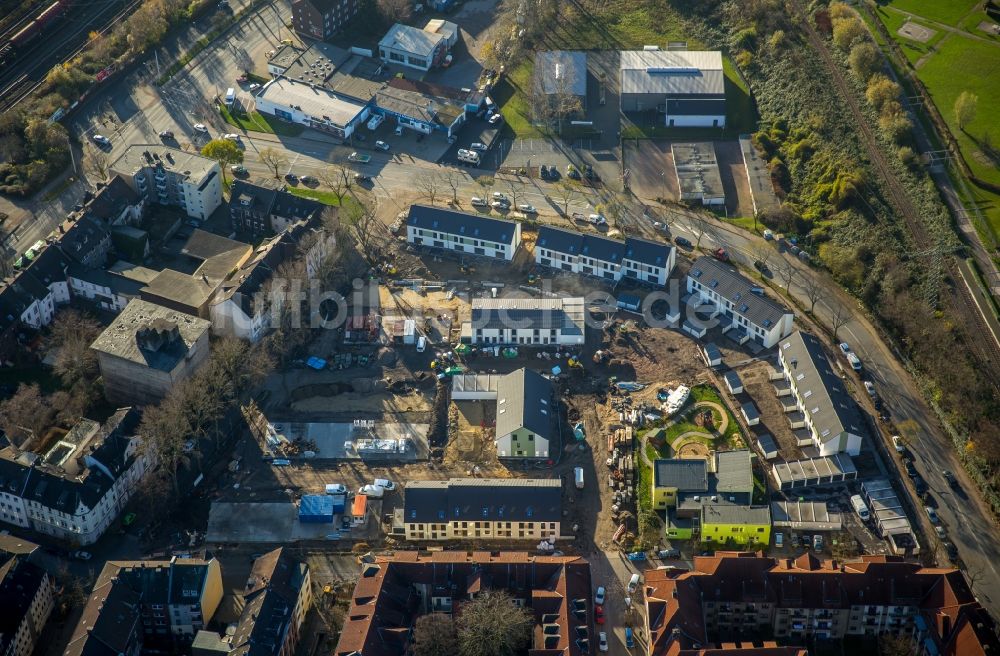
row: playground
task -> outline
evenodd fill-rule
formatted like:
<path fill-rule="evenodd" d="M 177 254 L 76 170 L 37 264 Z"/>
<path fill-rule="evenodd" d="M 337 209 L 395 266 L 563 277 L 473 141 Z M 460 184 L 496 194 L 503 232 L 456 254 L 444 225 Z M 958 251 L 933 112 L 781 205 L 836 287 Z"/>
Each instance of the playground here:
<path fill-rule="evenodd" d="M 745 443 L 733 415 L 725 406 L 717 390 L 709 384 L 693 386 L 690 401 L 675 417 L 663 420 L 646 430 L 640 430 L 639 435 L 646 442 L 641 454 L 649 465 L 653 459 L 666 458 L 708 458 L 711 451 L 745 448 Z"/>

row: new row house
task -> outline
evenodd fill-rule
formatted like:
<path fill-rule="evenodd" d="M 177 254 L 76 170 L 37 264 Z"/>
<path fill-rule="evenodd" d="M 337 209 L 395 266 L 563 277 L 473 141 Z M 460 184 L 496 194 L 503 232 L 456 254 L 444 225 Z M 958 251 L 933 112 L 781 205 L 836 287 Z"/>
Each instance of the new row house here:
<path fill-rule="evenodd" d="M 462 323 L 460 339 L 463 343 L 490 346 L 583 346 L 586 330 L 584 301 L 582 297 L 568 298 L 473 298 L 470 321 Z"/>
<path fill-rule="evenodd" d="M 592 276 L 615 282 L 627 279 L 658 286 L 665 286 L 675 264 L 676 252 L 672 245 L 629 236 L 621 241 L 595 234 L 587 234 L 550 226 L 542 226 L 539 231 L 535 247 L 535 262 L 539 265 L 559 270 Z"/>
<path fill-rule="evenodd" d="M 752 341 L 765 348 L 772 347 L 792 332 L 794 316 L 792 312 L 782 305 L 766 296 L 763 288 L 738 272 L 734 266 L 704 255 L 694 262 L 687 276 L 687 290 L 692 296 L 701 311 L 706 311 L 707 319 L 720 319 L 721 328 L 740 344 Z M 706 329 L 703 324 L 696 324 L 688 320 L 684 325 L 685 330 L 697 337 L 703 337 Z"/>
<path fill-rule="evenodd" d="M 410 207 L 406 221 L 407 241 L 415 245 L 511 261 L 521 243 L 521 223 L 425 205 L 415 204 Z"/>
<path fill-rule="evenodd" d="M 819 339 L 813 335 L 797 331 L 779 343 L 778 355 L 784 379 L 776 388 L 780 396 L 791 396 L 794 400 L 794 406 L 788 416 L 792 430 L 807 431 L 813 445 L 822 457 L 844 452 L 852 456 L 859 456 L 862 440 L 862 421 L 855 402 L 848 393 L 840 377 L 835 373 Z"/>

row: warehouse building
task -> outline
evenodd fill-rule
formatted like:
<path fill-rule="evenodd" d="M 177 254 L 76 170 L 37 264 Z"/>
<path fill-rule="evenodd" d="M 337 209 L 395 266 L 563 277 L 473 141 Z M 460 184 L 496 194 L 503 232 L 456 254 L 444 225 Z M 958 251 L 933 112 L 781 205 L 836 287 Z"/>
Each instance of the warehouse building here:
<path fill-rule="evenodd" d="M 278 77 L 265 84 L 255 97 L 256 109 L 260 112 L 273 115 L 280 119 L 331 134 L 339 138 L 347 138 L 351 136 L 358 125 L 362 124 L 368 117 L 371 111 L 369 106 L 356 100 L 341 96 L 322 85 L 299 81 L 284 77 Z"/>
<path fill-rule="evenodd" d="M 657 49 L 645 49 L 641 51 L 621 51 L 620 56 L 620 109 L 626 113 L 656 112 L 665 114 L 664 124 L 668 127 L 726 127 L 725 80 L 721 51 L 664 51 Z"/>

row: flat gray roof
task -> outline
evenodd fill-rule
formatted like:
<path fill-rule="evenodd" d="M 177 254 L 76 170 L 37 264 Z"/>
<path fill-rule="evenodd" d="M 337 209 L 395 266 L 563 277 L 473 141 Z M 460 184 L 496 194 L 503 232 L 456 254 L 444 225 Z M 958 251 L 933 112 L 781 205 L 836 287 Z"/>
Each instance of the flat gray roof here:
<path fill-rule="evenodd" d="M 838 531 L 842 529 L 842 517 L 840 513 L 830 513 L 826 504 L 821 502 L 810 502 L 780 501 L 771 503 L 771 509 L 772 521 L 775 527 L 784 527 L 807 530 Z"/>
<path fill-rule="evenodd" d="M 585 97 L 587 89 L 587 57 L 585 52 L 556 50 L 558 51 L 543 51 L 535 53 L 535 74 L 542 90 L 546 94 L 567 93 L 572 95 Z"/>
<path fill-rule="evenodd" d="M 173 370 L 179 360 L 184 358 L 192 346 L 209 330 L 211 323 L 206 320 L 139 299 L 133 299 L 111 324 L 98 337 L 91 346 L 92 349 L 146 366 L 167 371 Z M 180 337 L 180 342 L 167 348 L 152 352 L 139 348 L 137 333 L 141 330 L 149 328 L 161 328 L 176 326 Z"/>
<path fill-rule="evenodd" d="M 675 143 L 671 145 L 672 157 L 680 191 L 682 198 L 725 198 L 720 171 L 712 142 L 698 142 L 696 143 Z"/>
<path fill-rule="evenodd" d="M 356 101 L 342 98 L 323 86 L 316 86 L 282 77 L 269 81 L 258 94 L 258 97 L 280 106 L 297 106 L 303 113 L 316 118 L 328 117 L 333 124 L 343 127 L 347 125 L 365 109 L 364 105 Z"/>
<path fill-rule="evenodd" d="M 428 59 L 432 56 L 436 47 L 447 38 L 445 34 L 435 33 L 422 29 L 397 23 L 390 29 L 379 43 L 380 48 L 390 48 Z"/>
<path fill-rule="evenodd" d="M 857 474 L 857 469 L 850 457 L 843 452 L 826 457 L 778 462 L 773 465 L 774 473 L 782 484 L 810 480 L 820 478 L 855 478 Z"/>

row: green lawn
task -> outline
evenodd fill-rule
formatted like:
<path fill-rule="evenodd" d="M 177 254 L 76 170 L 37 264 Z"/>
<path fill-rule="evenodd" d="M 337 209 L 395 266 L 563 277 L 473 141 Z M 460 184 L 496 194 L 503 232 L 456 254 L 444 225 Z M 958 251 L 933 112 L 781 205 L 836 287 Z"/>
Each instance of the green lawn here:
<path fill-rule="evenodd" d="M 935 34 L 925 43 L 911 40 L 898 34 L 898 30 L 911 19 L 903 14 L 882 8 L 878 8 L 878 14 L 880 18 L 899 45 L 909 61 L 914 64 L 927 53 L 931 51 L 932 47 L 943 39 L 947 33 L 928 24 L 918 21 L 911 21 L 916 24 L 929 29 L 935 30 Z"/>
<path fill-rule="evenodd" d="M 518 138 L 539 138 L 545 136 L 541 130 L 531 123 L 528 97 L 533 71 L 533 62 L 529 59 L 525 59 L 508 73 L 491 92 L 491 96 L 498 105 L 506 123 L 505 132 L 509 130 Z"/>
<path fill-rule="evenodd" d="M 976 36 L 992 40 L 996 42 L 1000 43 L 1000 36 L 990 32 L 984 32 L 978 28 L 979 24 L 985 21 L 991 23 L 997 22 L 985 13 L 985 11 L 975 11 L 967 16 L 962 22 L 960 27 L 967 32 Z"/>
<path fill-rule="evenodd" d="M 329 206 L 340 206 L 341 204 L 338 200 L 336 195 L 331 192 L 297 186 L 289 186 L 287 189 L 289 193 L 296 196 L 315 200 Z M 344 205 L 350 204 L 352 199 L 348 196 L 344 198 Z"/>
<path fill-rule="evenodd" d="M 952 26 L 958 26 L 962 18 L 971 11 L 978 4 L 978 0 L 894 0 L 889 6 L 903 11 L 922 16 L 928 19 Z"/>
<path fill-rule="evenodd" d="M 257 132 L 296 137 L 300 135 L 304 129 L 301 125 L 287 123 L 271 116 L 254 111 L 246 114 L 242 113 L 231 113 L 225 106 L 219 105 L 221 115 L 226 122 L 249 132 Z"/>

